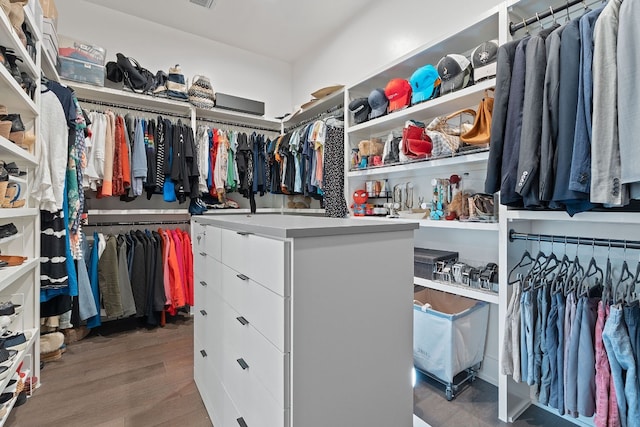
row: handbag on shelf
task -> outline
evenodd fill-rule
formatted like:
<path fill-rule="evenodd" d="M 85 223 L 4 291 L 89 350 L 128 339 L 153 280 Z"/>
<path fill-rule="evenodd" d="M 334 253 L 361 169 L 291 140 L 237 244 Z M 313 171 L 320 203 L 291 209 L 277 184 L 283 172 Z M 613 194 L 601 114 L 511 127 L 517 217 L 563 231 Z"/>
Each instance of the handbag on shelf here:
<path fill-rule="evenodd" d="M 471 129 L 460 136 L 461 141 L 467 144 L 474 145 L 484 145 L 489 144 L 494 98 L 489 95 L 488 91 L 485 91 L 485 95 L 478 107 L 474 123 Z"/>
<path fill-rule="evenodd" d="M 216 95 L 209 78 L 204 76 L 197 75 L 193 77 L 193 82 L 188 91 L 189 102 L 196 107 L 206 109 L 212 109 L 215 107 L 216 99 Z"/>
<path fill-rule="evenodd" d="M 152 91 L 155 85 L 155 76 L 147 69 L 143 67 L 133 58 L 127 57 L 121 53 L 116 54 L 117 59 L 116 63 L 122 72 L 124 85 L 136 93 L 146 93 Z"/>
<path fill-rule="evenodd" d="M 464 115 L 469 116 L 473 122 L 476 116 L 476 112 L 472 109 L 462 109 L 449 114 L 449 115 L 437 117 L 431 121 L 427 127 L 427 130 L 433 132 L 439 132 L 443 136 L 452 152 L 457 152 L 460 146 L 460 135 L 468 131 L 472 126 L 471 122 L 464 121 Z"/>
<path fill-rule="evenodd" d="M 430 156 L 433 148 L 432 141 L 426 133 L 424 127 L 416 125 L 414 121 L 408 121 L 403 129 L 401 145 L 402 143 L 402 151 L 405 156 L 410 159 L 414 159 L 425 158 Z"/>

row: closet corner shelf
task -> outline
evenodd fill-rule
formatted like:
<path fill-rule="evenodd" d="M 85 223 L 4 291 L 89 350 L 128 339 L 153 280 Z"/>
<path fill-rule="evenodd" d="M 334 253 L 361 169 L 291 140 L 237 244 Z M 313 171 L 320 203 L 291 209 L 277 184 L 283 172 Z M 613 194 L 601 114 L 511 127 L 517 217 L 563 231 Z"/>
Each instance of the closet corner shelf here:
<path fill-rule="evenodd" d="M 571 217 L 565 211 L 540 211 L 518 210 L 506 210 L 506 216 L 507 220 L 530 220 L 553 221 L 590 222 L 618 224 L 640 224 L 640 213 L 636 212 L 622 212 L 618 211 L 606 212 L 601 211 L 595 212 L 592 211 L 579 213 Z"/>
<path fill-rule="evenodd" d="M 38 109 L 34 101 L 30 99 L 26 93 L 3 65 L 0 69 L 0 92 L 2 95 L 2 104 L 8 106 L 10 109 L 9 113 L 16 113 L 20 114 L 23 121 L 29 121 L 35 118 L 38 114 Z"/>
<path fill-rule="evenodd" d="M 298 112 L 298 113 L 288 117 L 284 123 L 285 128 L 295 127 L 298 124 L 309 120 L 333 106 L 338 105 L 343 103 L 345 89 L 341 88 L 327 96 L 316 101 L 309 107 Z"/>
<path fill-rule="evenodd" d="M 37 78 L 39 77 L 39 73 L 34 62 L 28 53 L 25 47 L 19 39 L 17 34 L 13 28 L 6 14 L 2 13 L 0 16 L 0 45 L 14 50 L 17 56 L 21 58 L 23 62 L 19 63 L 19 68 L 23 71 L 27 71 L 32 77 Z"/>
<path fill-rule="evenodd" d="M 364 138 L 388 132 L 394 129 L 399 129 L 403 128 L 406 121 L 411 119 L 425 121 L 439 116 L 446 115 L 458 110 L 471 107 L 475 108 L 480 101 L 484 91 L 494 87 L 496 80 L 493 78 L 473 85 L 450 94 L 446 94 L 432 100 L 426 101 L 366 122 L 348 128 L 348 134 L 356 136 L 359 135 Z"/>
<path fill-rule="evenodd" d="M 469 287 L 464 285 L 431 280 L 418 277 L 414 277 L 414 283 L 421 286 L 454 294 L 494 304 L 499 304 L 499 297 L 497 293 L 491 291 Z"/>
<path fill-rule="evenodd" d="M 14 240 L 20 239 L 24 236 L 23 233 L 19 233 L 15 234 L 5 238 L 0 238 L 0 244 L 5 244 Z"/>
<path fill-rule="evenodd" d="M 395 173 L 402 173 L 410 171 L 414 171 L 423 169 L 444 168 L 456 167 L 462 165 L 467 165 L 471 163 L 484 162 L 488 162 L 489 150 L 476 153 L 453 156 L 454 157 L 444 157 L 436 159 L 397 164 L 386 166 L 350 171 L 347 173 L 348 177 L 363 177 L 387 175 Z"/>
<path fill-rule="evenodd" d="M 62 78 L 61 82 L 74 90 L 76 95 L 80 99 L 85 99 L 106 102 L 121 105 L 125 108 L 127 106 L 165 111 L 169 114 L 173 113 L 180 116 L 190 116 L 191 106 L 187 101 L 180 101 L 148 95 L 139 94 L 122 90 L 103 87 L 70 81 Z"/>
<path fill-rule="evenodd" d="M 20 165 L 26 163 L 30 166 L 37 166 L 38 164 L 37 160 L 35 156 L 6 138 L 0 136 L 0 159 L 6 162 L 16 161 Z"/>
<path fill-rule="evenodd" d="M 12 219 L 22 217 L 31 217 L 35 216 L 39 214 L 39 210 L 35 208 L 0 208 L 0 219 Z"/>
<path fill-rule="evenodd" d="M 49 53 L 47 49 L 41 49 L 41 64 L 44 75 L 49 79 L 60 83 L 60 76 L 54 63 L 54 62 Z"/>
<path fill-rule="evenodd" d="M 39 264 L 41 258 L 32 258 L 27 260 L 22 264 L 18 266 L 10 267 L 5 267 L 0 270 L 0 292 L 13 283 L 22 276 L 27 273 L 35 269 Z"/>

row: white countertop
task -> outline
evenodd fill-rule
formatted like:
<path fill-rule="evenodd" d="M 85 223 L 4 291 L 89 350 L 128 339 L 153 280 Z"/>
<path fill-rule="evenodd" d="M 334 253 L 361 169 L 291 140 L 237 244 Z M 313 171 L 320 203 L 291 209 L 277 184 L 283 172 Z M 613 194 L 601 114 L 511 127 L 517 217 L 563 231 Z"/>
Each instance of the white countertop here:
<path fill-rule="evenodd" d="M 280 238 L 309 237 L 356 234 L 413 230 L 419 227 L 418 223 L 404 222 L 385 219 L 367 221 L 345 218 L 336 218 L 295 215 L 267 214 L 239 214 L 222 216 L 206 215 L 191 217 L 195 221 L 202 224 L 208 224 L 237 231 L 251 233 Z"/>

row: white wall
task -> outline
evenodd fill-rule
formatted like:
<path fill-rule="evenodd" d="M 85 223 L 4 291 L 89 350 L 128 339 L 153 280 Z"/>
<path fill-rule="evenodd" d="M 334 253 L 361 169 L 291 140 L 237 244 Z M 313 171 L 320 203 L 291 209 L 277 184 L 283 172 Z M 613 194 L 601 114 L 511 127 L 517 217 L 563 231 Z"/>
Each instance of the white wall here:
<path fill-rule="evenodd" d="M 292 101 L 291 96 L 292 67 L 289 63 L 269 58 L 131 16 L 104 7 L 78 0 L 55 0 L 59 13 L 58 34 L 67 36 L 101 46 L 107 50 L 107 60 L 114 60 L 118 52 L 136 58 L 141 65 L 154 73 L 160 69 L 167 71 L 170 66 L 179 63 L 185 76 L 189 78 L 197 73 L 210 77 L 215 91 L 265 102 L 265 117 L 273 118 L 291 110 Z"/>
<path fill-rule="evenodd" d="M 449 0 L 442 2 L 419 0 L 400 0 L 386 1 L 382 0 L 374 3 L 339 33 L 329 40 L 322 40 L 319 45 L 309 49 L 308 53 L 293 64 L 293 105 L 299 105 L 311 99 L 310 93 L 319 88 L 335 84 L 344 84 L 348 86 L 374 72 L 383 68 L 387 64 L 438 37 L 452 33 L 473 21 L 474 17 L 501 3 L 501 0 Z"/>

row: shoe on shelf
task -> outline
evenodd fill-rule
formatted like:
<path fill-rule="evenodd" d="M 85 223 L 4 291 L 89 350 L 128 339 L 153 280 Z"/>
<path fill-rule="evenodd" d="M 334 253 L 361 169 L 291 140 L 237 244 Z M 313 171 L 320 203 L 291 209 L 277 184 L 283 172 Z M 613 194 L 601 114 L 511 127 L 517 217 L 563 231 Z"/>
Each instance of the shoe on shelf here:
<path fill-rule="evenodd" d="M 23 142 L 25 133 L 25 127 L 21 119 L 20 114 L 14 113 L 8 114 L 0 115 L 0 121 L 10 121 L 12 124 L 9 135 L 8 139 L 17 144 L 22 146 Z"/>
<path fill-rule="evenodd" d="M 15 162 L 6 163 L 2 161 L 0 161 L 0 163 L 7 171 L 11 176 L 17 177 L 26 175 L 28 173 L 25 171 L 21 171 L 20 169 Z"/>
<path fill-rule="evenodd" d="M 0 302 L 0 316 L 9 316 L 19 312 L 21 310 L 21 306 L 10 301 L 6 302 Z"/>
<path fill-rule="evenodd" d="M 18 392 L 17 395 L 16 402 L 14 403 L 14 407 L 18 407 L 26 403 L 28 396 L 26 391 L 20 391 L 22 392 Z"/>
<path fill-rule="evenodd" d="M 9 237 L 18 233 L 18 231 L 16 227 L 13 223 L 11 223 L 0 226 L 0 239 L 4 238 Z"/>
<path fill-rule="evenodd" d="M 0 261 L 3 261 L 7 263 L 7 266 L 12 267 L 22 265 L 28 258 L 24 256 L 14 255 L 0 255 Z"/>
<path fill-rule="evenodd" d="M 21 191 L 21 187 L 18 183 L 10 182 L 7 187 L 4 198 L 0 207 L 5 208 L 17 208 L 25 206 L 26 202 L 26 199 L 20 199 Z"/>
<path fill-rule="evenodd" d="M 14 350 L 21 351 L 25 349 L 28 343 L 28 339 L 25 333 L 19 332 L 8 332 L 0 336 L 0 346 L 8 350 Z"/>

